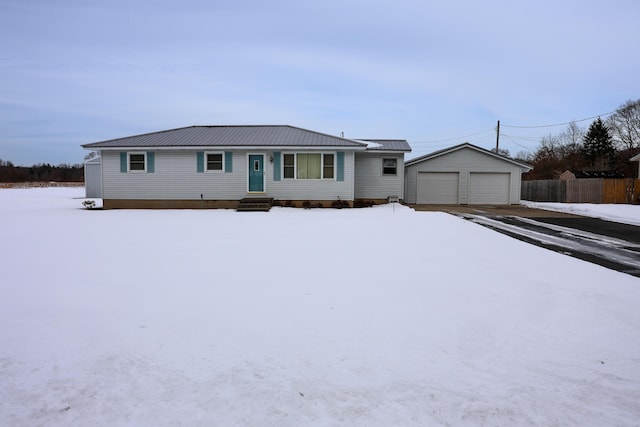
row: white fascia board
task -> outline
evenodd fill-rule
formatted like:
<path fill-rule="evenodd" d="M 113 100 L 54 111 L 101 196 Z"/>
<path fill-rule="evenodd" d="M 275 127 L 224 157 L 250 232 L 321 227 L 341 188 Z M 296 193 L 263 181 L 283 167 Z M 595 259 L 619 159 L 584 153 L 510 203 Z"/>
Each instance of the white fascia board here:
<path fill-rule="evenodd" d="M 336 151 L 366 151 L 366 147 L 325 146 L 218 146 L 211 145 L 207 146 L 149 146 L 143 147 L 139 146 L 119 147 L 106 147 L 94 148 L 88 147 L 84 149 L 94 151 L 100 150 L 109 151 L 168 151 L 189 150 L 187 151 L 200 150 L 206 151 L 215 150 L 221 151 L 230 150 L 272 151 L 276 150 L 285 151 L 317 151 L 321 150 Z"/>

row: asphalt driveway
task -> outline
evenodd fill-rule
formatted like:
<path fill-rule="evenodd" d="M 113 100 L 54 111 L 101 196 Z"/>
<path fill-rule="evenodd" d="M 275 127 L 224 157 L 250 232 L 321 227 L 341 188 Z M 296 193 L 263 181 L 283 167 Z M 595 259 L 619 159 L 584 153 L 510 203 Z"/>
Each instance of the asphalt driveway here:
<path fill-rule="evenodd" d="M 416 211 L 439 211 L 449 213 L 474 222 L 523 241 L 625 273 L 640 277 L 640 227 L 571 214 L 531 208 L 523 206 L 488 206 L 412 205 Z"/>

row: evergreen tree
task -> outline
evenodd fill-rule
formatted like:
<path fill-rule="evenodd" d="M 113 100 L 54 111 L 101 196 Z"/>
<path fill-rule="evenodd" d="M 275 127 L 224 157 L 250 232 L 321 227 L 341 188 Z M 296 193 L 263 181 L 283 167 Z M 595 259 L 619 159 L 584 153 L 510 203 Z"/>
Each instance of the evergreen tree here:
<path fill-rule="evenodd" d="M 591 167 L 595 169 L 608 170 L 611 166 L 615 153 L 615 148 L 607 127 L 603 124 L 602 120 L 599 118 L 591 124 L 587 133 L 584 137 L 582 151 L 583 155 L 588 161 Z"/>

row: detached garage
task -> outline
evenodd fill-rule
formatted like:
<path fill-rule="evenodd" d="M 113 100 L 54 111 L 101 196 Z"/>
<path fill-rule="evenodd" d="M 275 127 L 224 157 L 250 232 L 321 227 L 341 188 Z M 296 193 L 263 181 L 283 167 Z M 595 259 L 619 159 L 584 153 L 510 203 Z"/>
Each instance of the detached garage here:
<path fill-rule="evenodd" d="M 466 143 L 410 160 L 405 163 L 405 202 L 413 204 L 480 204 L 503 205 L 520 204 L 521 174 L 532 169 L 530 165 L 499 155 L 471 144 Z"/>

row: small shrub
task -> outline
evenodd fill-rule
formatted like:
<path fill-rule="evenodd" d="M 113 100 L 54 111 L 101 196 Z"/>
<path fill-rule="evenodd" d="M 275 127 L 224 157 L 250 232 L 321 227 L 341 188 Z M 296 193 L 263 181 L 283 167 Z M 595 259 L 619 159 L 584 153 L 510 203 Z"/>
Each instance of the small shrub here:
<path fill-rule="evenodd" d="M 331 205 L 332 208 L 340 209 L 349 207 L 349 202 L 338 199 L 332 202 Z"/>
<path fill-rule="evenodd" d="M 355 199 L 354 202 L 353 206 L 354 208 L 358 208 L 371 207 L 375 205 L 375 202 L 371 200 L 359 199 Z"/>

